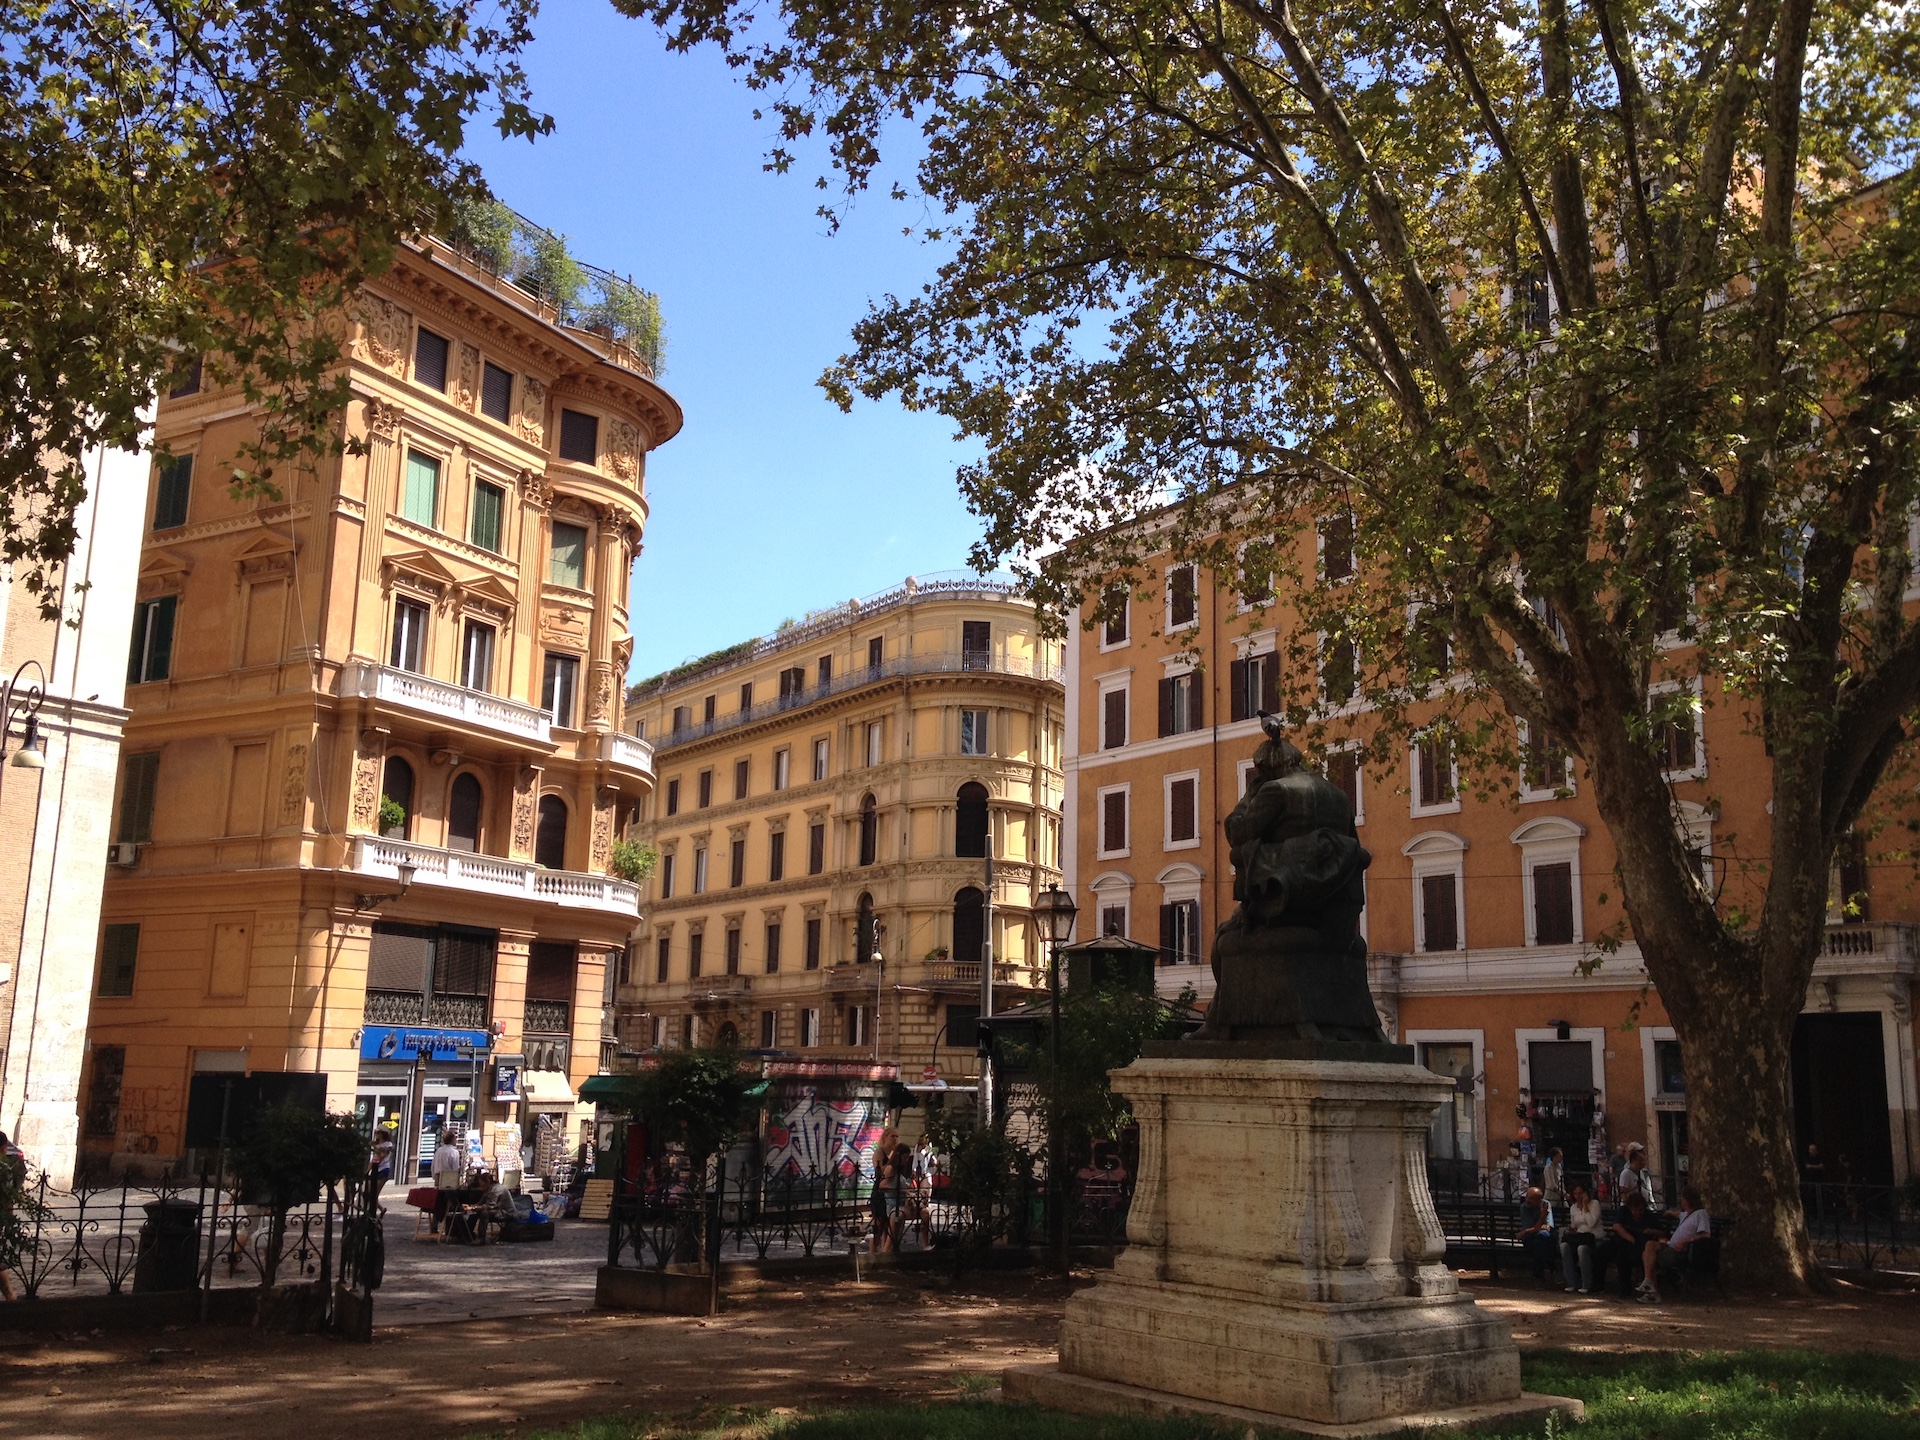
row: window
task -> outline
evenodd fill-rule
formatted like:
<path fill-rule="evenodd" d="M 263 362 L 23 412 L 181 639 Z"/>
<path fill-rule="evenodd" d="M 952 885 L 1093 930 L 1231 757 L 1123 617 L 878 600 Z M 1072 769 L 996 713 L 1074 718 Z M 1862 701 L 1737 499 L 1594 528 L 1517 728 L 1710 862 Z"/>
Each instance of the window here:
<path fill-rule="evenodd" d="M 437 524 L 441 465 L 438 458 L 410 449 L 407 454 L 400 512 L 405 519 L 430 528 Z"/>
<path fill-rule="evenodd" d="M 1264 546 L 1243 547 L 1239 554 L 1240 576 L 1239 608 L 1244 611 L 1270 605 L 1274 599 L 1272 557 Z"/>
<path fill-rule="evenodd" d="M 673 711 L 671 729 L 673 733 L 677 734 L 691 728 L 691 709 L 687 706 L 676 706 Z"/>
<path fill-rule="evenodd" d="M 1118 937 L 1125 938 L 1127 933 L 1127 907 L 1123 904 L 1103 904 L 1099 911 L 1099 934 L 1104 937 Z"/>
<path fill-rule="evenodd" d="M 1524 725 L 1522 791 L 1528 793 L 1528 798 L 1550 798 L 1570 788 L 1568 756 L 1566 749 L 1550 731 L 1529 722 Z"/>
<path fill-rule="evenodd" d="M 695 1042 L 695 1017 L 689 1014 L 682 1017 L 681 1028 L 681 1042 L 682 1048 L 692 1048 Z"/>
<path fill-rule="evenodd" d="M 186 525 L 194 457 L 189 454 L 159 457 L 156 467 L 156 492 L 152 528 L 157 531 Z"/>
<path fill-rule="evenodd" d="M 558 447 L 559 458 L 588 465 L 596 465 L 598 450 L 598 417 L 563 408 L 561 412 Z"/>
<path fill-rule="evenodd" d="M 1656 1040 L 1653 1047 L 1656 1096 L 1670 1098 L 1684 1097 L 1686 1090 L 1681 1048 L 1678 1040 Z"/>
<path fill-rule="evenodd" d="M 579 662 L 576 656 L 549 652 L 545 658 L 542 705 L 554 726 L 561 728 L 572 728 Z"/>
<path fill-rule="evenodd" d="M 119 822 L 116 837 L 119 842 L 141 844 L 151 842 L 159 757 L 158 751 L 125 755 L 123 763 Z"/>
<path fill-rule="evenodd" d="M 494 626 L 469 618 L 464 626 L 462 665 L 462 683 L 466 688 L 479 691 L 490 691 L 496 633 Z"/>
<path fill-rule="evenodd" d="M 1459 878 L 1457 872 L 1451 872 L 1423 875 L 1418 878 L 1420 901 L 1420 949 L 1429 952 L 1453 951 L 1460 948 L 1458 892 Z"/>
<path fill-rule="evenodd" d="M 89 1137 L 110 1138 L 117 1134 L 124 1072 L 125 1047 L 97 1045 L 92 1050 L 92 1070 L 84 1128 Z"/>
<path fill-rule="evenodd" d="M 672 817 L 678 813 L 680 806 L 680 780 L 677 776 L 667 782 L 666 791 L 665 812 L 668 817 Z"/>
<path fill-rule="evenodd" d="M 984 891 L 974 886 L 965 886 L 955 894 L 952 912 L 952 958 L 957 961 L 984 964 L 986 945 L 985 917 L 986 911 Z"/>
<path fill-rule="evenodd" d="M 735 762 L 734 771 L 733 797 L 736 801 L 748 798 L 750 783 L 750 758 L 741 758 Z"/>
<path fill-rule="evenodd" d="M 776 792 L 784 791 L 789 787 L 791 751 L 787 747 L 774 752 L 773 759 L 772 789 Z"/>
<path fill-rule="evenodd" d="M 847 1023 L 846 1042 L 849 1046 L 856 1047 L 867 1044 L 869 1037 L 867 1023 L 867 1007 L 862 1005 L 853 1005 L 848 1007 L 846 1014 Z"/>
<path fill-rule="evenodd" d="M 1187 733 L 1201 728 L 1204 722 L 1202 695 L 1196 673 L 1188 672 L 1184 674 L 1165 677 L 1159 683 L 1159 735 L 1163 737 Z"/>
<path fill-rule="evenodd" d="M 717 695 L 708 695 L 703 702 L 703 723 L 710 723 L 715 720 L 717 713 Z"/>
<path fill-rule="evenodd" d="M 730 926 L 725 930 L 724 947 L 724 956 L 725 974 L 730 975 L 740 974 L 741 949 L 741 930 L 736 926 Z"/>
<path fill-rule="evenodd" d="M 878 844 L 877 804 L 874 795 L 868 794 L 863 799 L 860 806 L 858 864 L 862 866 L 870 866 L 876 863 Z"/>
<path fill-rule="evenodd" d="M 775 830 L 768 835 L 768 883 L 780 882 L 784 877 L 784 864 L 785 834 L 784 830 Z"/>
<path fill-rule="evenodd" d="M 707 883 L 707 870 L 708 850 L 704 847 L 697 847 L 693 853 L 693 880 L 692 893 L 697 895 L 706 893 Z"/>
<path fill-rule="evenodd" d="M 1447 618 L 1436 606 L 1420 606 L 1411 617 L 1407 633 L 1406 649 L 1410 672 L 1415 680 L 1434 681 L 1449 675 L 1453 668 L 1450 637 Z"/>
<path fill-rule="evenodd" d="M 751 711 L 753 704 L 753 685 L 751 681 L 740 684 L 738 709 L 743 715 Z"/>
<path fill-rule="evenodd" d="M 504 514 L 505 492 L 501 487 L 485 482 L 476 482 L 473 488 L 469 524 L 469 541 L 477 547 L 493 553 L 500 553 L 502 540 L 502 523 Z"/>
<path fill-rule="evenodd" d="M 97 995 L 110 998 L 127 998 L 133 995 L 141 926 L 133 924 L 110 924 L 104 925 Z"/>
<path fill-rule="evenodd" d="M 566 856 L 568 813 L 566 802 L 557 795 L 550 794 L 541 797 L 537 809 L 535 849 L 535 864 L 544 868 L 557 870 L 566 869 Z"/>
<path fill-rule="evenodd" d="M 549 573 L 547 579 L 551 583 L 577 589 L 586 589 L 586 564 L 587 530 L 582 526 L 556 521 L 551 526 Z"/>
<path fill-rule="evenodd" d="M 829 773 L 829 765 L 830 743 L 828 737 L 821 737 L 814 740 L 812 750 L 812 780 L 816 782 L 827 780 Z"/>
<path fill-rule="evenodd" d="M 884 637 L 871 637 L 868 642 L 868 664 L 870 671 L 878 671 L 884 667 Z"/>
<path fill-rule="evenodd" d="M 1469 1043 L 1423 1043 L 1417 1048 L 1421 1065 L 1432 1073 L 1457 1082 L 1454 1092 L 1441 1102 L 1430 1124 L 1427 1148 L 1429 1159 L 1448 1163 L 1450 1172 L 1462 1166 L 1471 1184 L 1478 1166 L 1475 1090 L 1475 1046 Z"/>
<path fill-rule="evenodd" d="M 1703 770 L 1698 723 L 1698 710 L 1684 707 L 1660 723 L 1657 731 L 1662 768 L 1669 776 L 1694 774 Z M 1690 698 L 1687 692 L 1681 692 L 1683 697 Z"/>
<path fill-rule="evenodd" d="M 1256 718 L 1259 712 L 1278 713 L 1280 708 L 1278 655 L 1272 651 L 1231 661 L 1229 675 L 1230 719 L 1235 722 Z"/>
<path fill-rule="evenodd" d="M 689 933 L 689 979 L 700 979 L 703 963 L 704 935 L 702 931 L 696 930 Z"/>
<path fill-rule="evenodd" d="M 1353 538 L 1354 534 L 1352 514 L 1343 513 L 1323 518 L 1318 526 L 1321 570 L 1323 577 L 1330 583 L 1338 583 L 1351 577 L 1354 572 Z"/>
<path fill-rule="evenodd" d="M 672 899 L 674 887 L 676 854 L 670 850 L 662 854 L 659 865 L 660 887 L 660 895 L 662 899 Z"/>
<path fill-rule="evenodd" d="M 779 671 L 779 696 L 783 701 L 793 699 L 801 695 L 805 688 L 805 672 L 803 667 L 794 666 Z"/>
<path fill-rule="evenodd" d="M 831 684 L 833 673 L 833 664 L 831 656 L 821 656 L 817 664 L 817 683 L 823 690 Z"/>
<path fill-rule="evenodd" d="M 978 1048 L 980 1034 L 978 1005 L 947 1004 L 945 1008 L 945 1044 L 957 1050 L 970 1050 Z"/>
<path fill-rule="evenodd" d="M 992 642 L 991 635 L 991 623 L 986 621 L 963 621 L 962 626 L 962 670 L 983 670 L 991 667 Z"/>
<path fill-rule="evenodd" d="M 177 597 L 169 595 L 141 602 L 136 607 L 127 679 L 129 684 L 153 682 L 169 678 Z"/>
<path fill-rule="evenodd" d="M 809 826 L 808 855 L 808 875 L 818 875 L 824 872 L 824 851 L 826 832 L 825 823 L 814 823 Z"/>
<path fill-rule="evenodd" d="M 384 838 L 405 840 L 408 836 L 408 828 L 415 809 L 414 798 L 414 772 L 412 766 L 400 755 L 389 755 L 383 765 L 381 791 L 382 798 L 398 805 L 403 813 L 401 819 L 392 825 L 382 825 L 381 833 Z"/>
<path fill-rule="evenodd" d="M 780 971 L 782 928 L 781 923 L 777 921 L 767 921 L 764 930 L 764 948 L 765 952 L 764 969 L 766 974 L 776 974 Z"/>
<path fill-rule="evenodd" d="M 989 793 L 985 786 L 976 782 L 967 782 L 959 788 L 956 798 L 956 856 L 962 858 L 980 858 L 986 856 L 989 827 Z"/>
<path fill-rule="evenodd" d="M 1357 825 L 1364 820 L 1363 798 L 1361 786 L 1361 767 L 1359 753 L 1353 750 L 1340 750 L 1327 753 L 1325 764 L 1325 776 L 1346 797 Z"/>
<path fill-rule="evenodd" d="M 1445 808 L 1458 808 L 1456 763 L 1450 738 L 1442 734 L 1430 733 L 1418 739 L 1414 748 L 1415 778 L 1414 807 L 1417 812 Z"/>
<path fill-rule="evenodd" d="M 1166 848 L 1198 843 L 1198 775 L 1169 777 L 1167 783 Z"/>
<path fill-rule="evenodd" d="M 1572 865 L 1567 860 L 1531 866 L 1535 940 L 1538 945 L 1571 945 L 1575 938 Z"/>
<path fill-rule="evenodd" d="M 989 754 L 988 735 L 988 710 L 962 709 L 960 713 L 960 754 L 970 756 L 985 756 Z"/>
<path fill-rule="evenodd" d="M 1353 699 L 1358 687 L 1358 662 L 1356 646 L 1350 638 L 1342 636 L 1323 638 L 1321 650 L 1320 675 L 1322 695 L 1326 704 L 1333 706 L 1345 705 Z"/>
<path fill-rule="evenodd" d="M 1163 964 L 1198 964 L 1200 960 L 1199 939 L 1199 901 L 1185 900 L 1161 905 L 1161 936 L 1159 961 Z"/>
<path fill-rule="evenodd" d="M 395 599 L 389 664 L 395 668 L 416 673 L 424 671 L 425 639 L 430 612 L 427 605 L 407 599 Z"/>
<path fill-rule="evenodd" d="M 483 791 L 479 781 L 472 773 L 463 773 L 455 778 L 449 794 L 448 844 L 450 849 L 471 853 L 478 853 L 483 799 Z"/>
<path fill-rule="evenodd" d="M 1128 691 L 1125 686 L 1106 690 L 1102 696 L 1102 718 L 1101 749 L 1106 750 L 1121 748 L 1127 743 Z"/>
<path fill-rule="evenodd" d="M 203 382 L 203 357 L 195 356 L 179 383 L 168 391 L 168 399 L 183 399 L 199 393 Z"/>
<path fill-rule="evenodd" d="M 1167 573 L 1167 621 L 1169 629 L 1180 629 L 1197 623 L 1197 577 L 1195 568 L 1191 563 L 1171 567 Z"/>
<path fill-rule="evenodd" d="M 818 917 L 810 917 L 805 922 L 805 933 L 803 965 L 806 970 L 818 970 L 821 964 L 823 929 L 823 920 Z"/>
<path fill-rule="evenodd" d="M 745 838 L 735 838 L 730 841 L 729 880 L 730 888 L 739 888 L 744 884 L 746 845 Z"/>
<path fill-rule="evenodd" d="M 1102 649 L 1125 645 L 1129 638 L 1129 590 L 1125 585 L 1111 585 L 1102 592 L 1099 615 L 1102 629 Z"/>
<path fill-rule="evenodd" d="M 514 377 L 511 372 L 488 361 L 483 366 L 480 406 L 482 414 L 502 424 L 508 424 L 510 419 Z"/>
<path fill-rule="evenodd" d="M 760 1048 L 767 1051 L 776 1047 L 776 1031 L 777 1011 L 763 1009 L 760 1013 Z"/>
<path fill-rule="evenodd" d="M 417 383 L 437 391 L 445 392 L 450 343 L 447 338 L 421 327 L 416 332 L 415 379 Z"/>
<path fill-rule="evenodd" d="M 800 1047 L 805 1048 L 813 1048 L 820 1045 L 820 1031 L 821 1013 L 818 1008 L 802 1008 L 799 1013 Z"/>
<path fill-rule="evenodd" d="M 710 768 L 699 772 L 697 779 L 697 808 L 704 809 L 710 807 L 712 800 L 712 787 L 713 773 Z"/>
<path fill-rule="evenodd" d="M 1098 799 L 1100 818 L 1100 839 L 1099 852 L 1101 856 L 1125 856 L 1128 851 L 1128 789 L 1123 786 L 1099 791 Z"/>
<path fill-rule="evenodd" d="M 863 745 L 864 763 L 868 768 L 881 764 L 884 757 L 884 722 L 874 721 L 866 723 L 863 727 Z"/>

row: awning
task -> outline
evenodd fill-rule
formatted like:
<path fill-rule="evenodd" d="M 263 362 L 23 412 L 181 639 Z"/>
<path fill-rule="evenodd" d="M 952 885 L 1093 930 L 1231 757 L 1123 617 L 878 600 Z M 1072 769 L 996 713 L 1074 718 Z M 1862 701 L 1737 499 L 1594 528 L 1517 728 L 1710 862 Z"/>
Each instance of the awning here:
<path fill-rule="evenodd" d="M 564 1072 L 545 1070 L 528 1070 L 523 1077 L 523 1093 L 527 1103 L 535 1108 L 561 1108 L 573 1105 L 576 1098 Z"/>
<path fill-rule="evenodd" d="M 581 1083 L 578 1094 L 582 1101 L 594 1101 L 603 1103 L 623 1098 L 632 1077 L 627 1075 L 601 1074 L 589 1077 Z"/>

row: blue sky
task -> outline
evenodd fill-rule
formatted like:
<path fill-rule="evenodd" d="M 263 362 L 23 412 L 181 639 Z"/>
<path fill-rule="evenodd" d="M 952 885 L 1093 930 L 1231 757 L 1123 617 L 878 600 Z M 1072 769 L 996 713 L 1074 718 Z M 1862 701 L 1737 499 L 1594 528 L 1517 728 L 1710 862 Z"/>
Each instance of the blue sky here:
<path fill-rule="evenodd" d="M 952 480 L 967 452 L 943 419 L 864 401 L 843 415 L 813 382 L 847 347 L 850 328 L 872 298 L 917 290 L 940 257 L 900 233 L 923 209 L 867 194 L 833 236 L 817 215 L 819 161 L 781 177 L 762 170 L 773 123 L 752 119 L 753 97 L 710 52 L 670 55 L 652 26 L 625 19 L 597 0 L 567 0 L 543 8 L 526 62 L 537 106 L 555 117 L 555 133 L 530 146 L 474 126 L 470 151 L 503 201 L 567 237 L 574 254 L 659 292 L 669 337 L 665 384 L 685 408 L 685 430 L 649 458 L 650 521 L 634 579 L 634 679 L 776 626 L 782 618 L 891 586 L 908 575 L 960 567 L 978 530 Z"/>

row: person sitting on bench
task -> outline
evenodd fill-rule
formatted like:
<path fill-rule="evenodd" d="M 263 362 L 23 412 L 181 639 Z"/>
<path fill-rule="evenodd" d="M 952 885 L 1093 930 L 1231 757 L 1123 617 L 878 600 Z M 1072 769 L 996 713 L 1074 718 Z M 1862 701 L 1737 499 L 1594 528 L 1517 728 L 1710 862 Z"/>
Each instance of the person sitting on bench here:
<path fill-rule="evenodd" d="M 1688 1186 L 1683 1189 L 1681 1199 L 1682 1218 L 1670 1237 L 1663 1241 L 1656 1236 L 1648 1241 L 1643 1252 L 1643 1277 L 1637 1298 L 1644 1303 L 1659 1303 L 1658 1276 L 1662 1273 L 1679 1274 L 1688 1262 L 1688 1247 L 1711 1234 L 1711 1218 L 1696 1187 Z"/>

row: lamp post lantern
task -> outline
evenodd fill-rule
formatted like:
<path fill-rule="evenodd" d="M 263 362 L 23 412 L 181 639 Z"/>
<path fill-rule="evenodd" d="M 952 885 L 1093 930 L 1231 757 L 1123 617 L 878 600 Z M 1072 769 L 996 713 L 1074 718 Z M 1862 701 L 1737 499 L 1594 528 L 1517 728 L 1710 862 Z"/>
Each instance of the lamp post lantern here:
<path fill-rule="evenodd" d="M 1049 979 L 1050 999 L 1049 1050 L 1053 1113 L 1048 1116 L 1048 1209 L 1056 1256 L 1063 1273 L 1067 1268 L 1068 1226 L 1065 1210 L 1064 1141 L 1058 1121 L 1061 1104 L 1060 1050 L 1061 990 L 1058 955 L 1060 946 L 1071 940 L 1077 909 L 1070 894 L 1054 883 L 1035 899 L 1033 913 L 1050 952 Z"/>
<path fill-rule="evenodd" d="M 23 722 L 21 742 L 10 763 L 15 768 L 44 770 L 42 744 L 37 725 L 37 717 L 44 703 L 47 681 L 46 672 L 37 660 L 30 657 L 23 661 L 11 678 L 0 686 L 0 758 L 4 758 L 17 710 Z M 37 673 L 37 680 L 29 682 L 23 692 L 22 686 L 29 668 Z"/>

